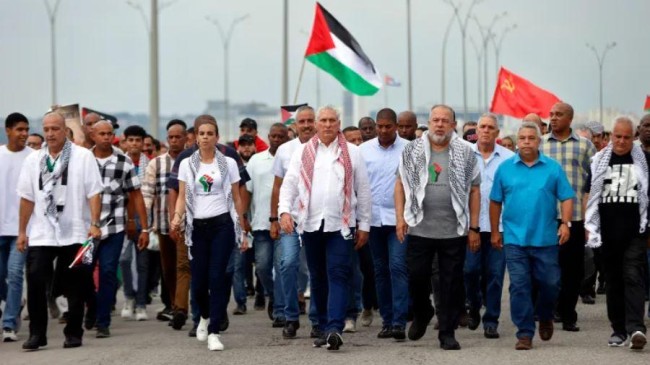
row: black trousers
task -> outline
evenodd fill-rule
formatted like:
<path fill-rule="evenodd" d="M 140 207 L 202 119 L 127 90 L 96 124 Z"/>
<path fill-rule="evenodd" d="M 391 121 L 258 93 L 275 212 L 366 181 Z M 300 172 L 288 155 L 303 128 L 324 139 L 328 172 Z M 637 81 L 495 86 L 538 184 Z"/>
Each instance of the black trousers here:
<path fill-rule="evenodd" d="M 421 317 L 434 310 L 431 304 L 430 295 L 432 288 L 431 276 L 434 257 L 438 256 L 440 294 L 438 310 L 439 332 L 439 339 L 454 336 L 455 328 L 458 322 L 460 311 L 464 307 L 462 291 L 464 290 L 462 283 L 467 237 L 462 237 L 450 239 L 432 239 L 415 236 L 409 236 L 407 251 L 407 262 L 409 277 L 409 289 L 413 303 L 413 312 L 415 317 Z"/>
<path fill-rule="evenodd" d="M 636 331 L 647 332 L 644 323 L 644 312 L 646 285 L 645 287 L 647 238 L 640 236 L 630 240 L 604 241 L 602 247 L 602 257 L 606 283 L 607 312 L 613 331 L 620 334 L 630 334 Z"/>
<path fill-rule="evenodd" d="M 581 287 L 580 296 L 584 296 L 589 295 L 595 298 L 596 296 L 596 281 L 600 287 L 604 284 L 605 278 L 602 266 L 602 252 L 601 247 L 593 249 L 593 261 L 595 268 L 595 270 L 593 274 L 585 278 L 583 282 Z"/>
<path fill-rule="evenodd" d="M 577 313 L 575 309 L 578 299 L 584 276 L 584 260 L 585 242 L 584 223 L 581 221 L 572 221 L 572 226 L 570 229 L 570 239 L 564 244 L 560 246 L 559 255 L 559 261 L 561 272 L 561 287 L 558 299 L 557 310 L 562 319 L 563 323 L 569 324 L 573 324 L 577 322 Z"/>
<path fill-rule="evenodd" d="M 378 309 L 377 291 L 375 283 L 374 265 L 372 257 L 372 253 L 369 244 L 367 244 L 357 251 L 361 273 L 362 273 L 362 305 L 364 310 Z"/>
<path fill-rule="evenodd" d="M 67 336 L 82 337 L 83 333 L 82 325 L 84 313 L 84 300 L 88 290 L 88 284 L 91 276 L 90 265 L 80 265 L 69 269 L 68 267 L 72 262 L 81 244 L 60 247 L 32 246 L 28 248 L 26 261 L 27 273 L 27 301 L 30 318 L 30 336 L 46 337 L 48 321 L 46 289 L 48 282 L 54 279 L 55 285 L 68 300 L 68 320 L 63 332 Z M 55 258 L 57 260 L 56 269 L 52 268 Z"/>

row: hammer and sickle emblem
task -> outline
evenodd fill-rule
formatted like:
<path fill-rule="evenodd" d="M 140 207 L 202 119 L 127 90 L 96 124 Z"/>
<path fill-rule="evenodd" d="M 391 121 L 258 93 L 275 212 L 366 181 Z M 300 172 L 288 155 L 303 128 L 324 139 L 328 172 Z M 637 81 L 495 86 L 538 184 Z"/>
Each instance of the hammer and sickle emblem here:
<path fill-rule="evenodd" d="M 502 82 L 500 87 L 503 89 L 505 89 L 511 93 L 515 90 L 515 85 L 512 80 L 512 77 L 506 79 Z"/>

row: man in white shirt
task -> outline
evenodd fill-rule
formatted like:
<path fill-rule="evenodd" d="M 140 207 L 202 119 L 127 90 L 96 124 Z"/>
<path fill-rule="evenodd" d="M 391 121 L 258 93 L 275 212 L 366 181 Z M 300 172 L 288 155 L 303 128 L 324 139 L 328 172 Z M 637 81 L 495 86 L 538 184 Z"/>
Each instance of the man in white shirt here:
<path fill-rule="evenodd" d="M 273 167 L 274 180 L 271 199 L 270 214 L 270 237 L 275 240 L 280 239 L 281 253 L 279 274 L 281 278 L 283 291 L 285 327 L 283 331 L 283 338 L 294 338 L 297 329 L 299 316 L 302 311 L 300 307 L 301 303 L 300 299 L 301 291 L 306 288 L 308 277 L 306 263 L 298 235 L 295 231 L 288 233 L 281 232 L 278 217 L 278 205 L 280 189 L 289 166 L 292 154 L 299 146 L 312 138 L 315 133 L 314 123 L 315 117 L 314 109 L 309 106 L 303 106 L 297 109 L 295 127 L 297 125 L 298 137 L 280 146 L 276 152 Z M 312 327 L 310 337 L 319 339 L 323 330 L 318 326 L 318 321 L 312 301 L 310 301 L 309 317 Z M 286 322 L 293 323 L 293 328 L 289 328 Z M 294 205 L 294 217 L 297 210 Z"/>
<path fill-rule="evenodd" d="M 103 189 L 97 164 L 91 152 L 66 140 L 66 129 L 64 117 L 56 112 L 50 112 L 43 118 L 43 128 L 47 146 L 36 153 L 32 153 L 25 159 L 17 185 L 17 192 L 20 197 L 18 238 L 17 247 L 22 252 L 27 251 L 28 308 L 30 315 L 30 337 L 23 345 L 23 349 L 34 350 L 47 345 L 46 331 L 48 322 L 46 292 L 47 281 L 55 277 L 55 282 L 67 298 L 69 307 L 67 324 L 64 330 L 65 338 L 64 349 L 82 346 L 85 284 L 91 274 L 87 265 L 79 265 L 69 268 L 83 242 L 89 237 L 96 239 L 101 238 L 100 223 L 101 199 L 100 194 Z M 52 269 L 55 258 L 57 262 L 56 273 Z"/>
<path fill-rule="evenodd" d="M 301 234 L 309 267 L 312 296 L 318 314 L 320 327 L 324 329 L 325 335 L 314 341 L 315 347 L 326 345 L 329 350 L 338 350 L 343 343 L 341 335 L 343 328 L 348 300 L 349 280 L 351 276 L 351 257 L 354 248 L 359 249 L 366 244 L 370 225 L 371 205 L 370 189 L 365 164 L 358 147 L 347 142 L 340 130 L 340 113 L 330 105 L 319 109 L 317 116 L 317 135 L 295 150 L 280 191 L 279 212 L 283 231 L 290 234 L 294 229 Z M 297 198 L 298 205 L 295 229 L 292 214 Z"/>
<path fill-rule="evenodd" d="M 7 116 L 5 123 L 5 130 L 8 141 L 7 145 L 0 147 L 0 193 L 0 300 L 5 300 L 5 309 L 2 316 L 3 342 L 12 342 L 17 340 L 18 321 L 20 313 L 23 287 L 23 272 L 25 260 L 25 254 L 16 249 L 16 240 L 18 233 L 18 219 L 19 197 L 15 194 L 20 170 L 24 160 L 33 150 L 25 145 L 29 132 L 29 123 L 27 118 L 19 113 L 13 113 Z"/>
<path fill-rule="evenodd" d="M 252 196 L 250 209 L 252 213 L 252 232 L 254 239 L 254 248 L 256 273 L 266 293 L 269 297 L 269 311 L 275 322 L 285 323 L 282 283 L 279 277 L 280 267 L 280 241 L 272 239 L 270 235 L 270 214 L 268 207 L 271 199 L 274 177 L 272 170 L 276 153 L 279 147 L 288 140 L 288 131 L 286 126 L 280 122 L 272 125 L 268 135 L 269 149 L 255 154 L 249 159 L 246 169 L 252 179 L 245 185 Z M 277 280 L 273 280 L 273 268 L 278 274 Z M 242 146 L 242 142 L 240 137 L 240 149 Z"/>

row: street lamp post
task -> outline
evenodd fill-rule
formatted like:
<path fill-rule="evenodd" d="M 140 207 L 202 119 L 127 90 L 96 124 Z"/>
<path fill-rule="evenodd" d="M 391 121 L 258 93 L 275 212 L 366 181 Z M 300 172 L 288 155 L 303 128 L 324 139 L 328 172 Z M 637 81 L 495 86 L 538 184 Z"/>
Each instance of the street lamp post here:
<path fill-rule="evenodd" d="M 288 0 L 284 0 L 283 15 L 283 45 L 282 56 L 283 54 L 282 63 L 282 104 L 286 106 L 289 102 L 288 79 L 288 22 L 289 24 L 288 15 Z M 234 27 L 234 21 L 233 24 Z"/>
<path fill-rule="evenodd" d="M 407 49 L 408 55 L 407 53 L 408 63 L 408 110 L 413 111 L 412 96 L 412 59 L 411 36 L 411 0 L 406 0 L 407 10 Z"/>
<path fill-rule="evenodd" d="M 483 50 L 483 76 L 484 102 L 483 104 L 486 111 L 488 108 L 488 70 L 487 72 L 488 64 L 488 56 L 487 58 L 489 41 L 492 35 L 492 28 L 496 25 L 497 21 L 501 19 L 508 14 L 505 10 L 502 14 L 496 14 L 493 18 L 489 26 L 485 27 L 481 25 L 476 16 L 473 17 L 481 35 L 482 44 Z"/>
<path fill-rule="evenodd" d="M 464 119 L 467 120 L 468 118 L 467 91 L 467 81 L 466 58 L 466 44 L 467 28 L 474 6 L 478 4 L 481 0 L 472 0 L 472 1 L 466 13 L 464 18 L 462 20 L 459 12 L 460 4 L 456 4 L 453 0 L 444 0 L 444 2 L 450 5 L 454 10 L 454 15 L 457 20 L 461 33 L 462 57 L 463 90 L 463 95 Z"/>
<path fill-rule="evenodd" d="M 481 48 L 474 40 L 474 38 L 470 36 L 470 41 L 475 51 L 477 59 L 477 89 L 478 95 L 477 104 L 480 109 L 482 96 L 481 93 L 481 65 L 483 57 L 485 54 Z"/>
<path fill-rule="evenodd" d="M 599 69 L 599 91 L 600 113 L 600 123 L 603 124 L 603 66 L 605 58 L 609 50 L 615 47 L 617 44 L 616 42 L 612 42 L 605 45 L 605 47 L 601 53 L 599 54 L 594 45 L 587 43 L 586 46 L 591 49 L 596 57 L 598 63 Z"/>
<path fill-rule="evenodd" d="M 496 40 L 496 34 L 493 33 L 492 39 L 494 47 L 495 47 L 495 60 L 496 74 L 498 74 L 500 67 L 500 54 L 503 41 L 506 35 L 511 31 L 516 29 L 517 28 L 517 24 L 513 24 L 513 25 L 506 27 L 501 34 L 501 35 L 498 42 Z"/>
<path fill-rule="evenodd" d="M 224 66 L 224 118 L 225 134 L 226 138 L 230 137 L 230 128 L 229 121 L 230 123 L 229 106 L 229 47 L 233 32 L 236 25 L 249 17 L 249 13 L 233 20 L 226 33 L 217 18 L 206 17 L 206 19 L 217 27 L 222 43 L 223 48 Z"/>
<path fill-rule="evenodd" d="M 55 32 L 56 16 L 61 0 L 56 0 L 53 7 L 51 6 L 48 0 L 43 0 L 47 11 L 50 24 L 51 58 L 51 93 L 52 101 L 51 105 L 56 105 L 57 101 L 56 69 L 56 53 Z"/>
<path fill-rule="evenodd" d="M 441 60 L 441 100 L 442 104 L 446 104 L 446 50 L 447 42 L 450 30 L 458 10 L 457 8 L 454 8 L 454 15 L 450 18 L 446 28 L 445 33 L 443 39 L 443 43 L 441 55 L 442 59 Z"/>

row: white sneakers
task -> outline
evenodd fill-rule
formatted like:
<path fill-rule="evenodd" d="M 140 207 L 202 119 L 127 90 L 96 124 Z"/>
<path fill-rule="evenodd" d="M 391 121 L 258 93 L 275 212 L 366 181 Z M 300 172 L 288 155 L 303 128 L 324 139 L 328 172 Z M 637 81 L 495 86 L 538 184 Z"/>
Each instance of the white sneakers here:
<path fill-rule="evenodd" d="M 197 340 L 202 342 L 207 340 L 208 338 L 208 330 L 209 318 L 203 318 L 201 317 L 197 328 L 196 335 Z"/>
<path fill-rule="evenodd" d="M 210 334 L 207 339 L 208 343 L 208 349 L 211 351 L 222 351 L 224 350 L 224 346 L 220 340 L 220 335 L 218 334 Z M 198 331 L 197 333 L 197 338 L 198 336 Z"/>
<path fill-rule="evenodd" d="M 135 311 L 135 317 L 136 321 L 147 321 L 149 318 L 146 312 L 146 309 L 144 308 L 136 308 Z"/>
<path fill-rule="evenodd" d="M 643 350 L 647 342 L 646 336 L 640 331 L 636 331 L 631 335 L 629 345 L 630 349 L 635 350 Z"/>
<path fill-rule="evenodd" d="M 133 319 L 134 309 L 134 299 L 126 299 L 123 308 L 121 312 L 121 317 L 124 319 Z"/>
<path fill-rule="evenodd" d="M 13 342 L 17 341 L 18 338 L 17 337 L 16 331 L 13 330 L 8 328 L 5 328 L 3 331 L 3 336 L 2 334 L 3 340 L 3 342 Z"/>
<path fill-rule="evenodd" d="M 346 319 L 344 325 L 343 332 L 348 333 L 353 333 L 357 331 L 356 326 L 356 320 L 352 319 Z"/>
<path fill-rule="evenodd" d="M 361 314 L 360 319 L 361 325 L 365 327 L 369 327 L 372 323 L 373 322 L 374 314 L 372 309 L 364 309 Z"/>

